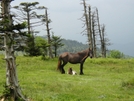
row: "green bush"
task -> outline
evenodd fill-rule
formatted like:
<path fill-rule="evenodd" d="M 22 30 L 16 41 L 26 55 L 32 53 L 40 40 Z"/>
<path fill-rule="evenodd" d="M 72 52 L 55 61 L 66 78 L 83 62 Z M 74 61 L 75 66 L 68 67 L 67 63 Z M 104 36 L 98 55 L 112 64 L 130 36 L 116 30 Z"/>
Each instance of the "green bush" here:
<path fill-rule="evenodd" d="M 124 58 L 124 54 L 122 53 L 118 50 L 111 50 L 110 53 L 110 57 L 112 58 L 116 58 L 121 59 L 119 58 Z"/>

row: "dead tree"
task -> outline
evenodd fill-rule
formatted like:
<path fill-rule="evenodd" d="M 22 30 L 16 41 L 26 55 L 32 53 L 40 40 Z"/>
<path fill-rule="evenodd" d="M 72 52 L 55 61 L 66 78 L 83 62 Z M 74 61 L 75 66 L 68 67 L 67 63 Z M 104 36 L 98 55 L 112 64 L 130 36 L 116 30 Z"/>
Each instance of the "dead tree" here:
<path fill-rule="evenodd" d="M 108 46 L 112 44 L 110 43 L 108 38 L 104 37 L 106 36 L 105 31 L 105 25 L 103 24 L 101 28 L 102 38 L 102 56 L 105 57 L 106 57 L 107 47 Z"/>
<path fill-rule="evenodd" d="M 82 3 L 84 7 L 84 16 L 83 14 L 84 19 L 83 21 L 85 26 L 86 26 L 87 35 L 89 44 L 89 47 L 92 48 L 92 49 L 94 53 L 94 57 L 97 57 L 97 35 L 99 35 L 100 42 L 101 48 L 101 53 L 102 57 L 106 57 L 106 45 L 108 45 L 110 44 L 106 42 L 108 42 L 108 39 L 105 38 L 105 33 L 104 35 L 105 31 L 105 26 L 102 26 L 101 28 L 100 24 L 98 11 L 97 7 L 96 9 L 92 14 L 91 11 L 91 6 L 86 6 L 86 4 L 85 0 L 83 0 L 83 3 Z M 85 31 L 84 29 L 83 33 Z M 87 7 L 88 7 L 88 11 L 87 8 Z"/>
<path fill-rule="evenodd" d="M 98 27 L 98 30 L 100 38 L 101 46 L 101 53 L 103 57 L 103 39 L 102 41 L 103 37 L 102 39 L 101 28 L 99 18 L 98 9 L 96 7 L 97 20 L 98 25 L 97 23 Z"/>
<path fill-rule="evenodd" d="M 101 34 L 102 38 L 101 41 L 102 39 L 102 44 L 101 42 L 102 46 L 101 44 L 102 48 L 102 57 L 106 57 L 106 45 L 104 33 L 105 33 L 105 25 L 102 25 L 101 30 L 101 32 L 102 36 Z"/>
<path fill-rule="evenodd" d="M 49 48 L 48 46 L 49 52 L 49 57 L 52 58 L 53 58 L 53 55 L 51 45 L 51 38 L 50 31 L 49 24 L 51 21 L 52 20 L 48 19 L 48 16 L 47 9 L 45 9 L 45 20 L 47 33 L 48 40 Z"/>
<path fill-rule="evenodd" d="M 93 12 L 92 15 L 92 29 L 93 41 L 93 51 L 94 57 L 97 57 L 97 51 L 96 46 L 97 48 L 96 41 L 96 19 L 95 12 Z"/>
<path fill-rule="evenodd" d="M 107 52 L 106 46 L 110 45 L 109 40 L 108 38 L 105 38 L 105 25 L 103 24 L 101 28 L 100 24 L 99 19 L 98 9 L 96 7 L 97 20 L 98 26 L 98 30 L 100 38 L 101 46 L 101 53 L 102 57 L 106 57 L 106 50 Z"/>
<path fill-rule="evenodd" d="M 88 13 L 89 17 L 89 29 L 90 35 L 89 33 L 90 40 L 89 41 L 91 49 L 93 49 L 93 40 L 92 27 L 92 19 L 91 10 L 91 6 L 89 4 L 88 9 L 89 15 Z"/>
<path fill-rule="evenodd" d="M 25 101 L 26 101 L 26 100 L 22 93 L 21 94 L 21 89 L 19 85 L 18 80 L 16 68 L 16 63 L 15 59 L 16 59 L 14 55 L 15 50 L 14 49 L 15 45 L 14 47 L 14 35 L 15 35 L 17 34 L 13 33 L 13 30 L 17 29 L 17 28 L 22 26 L 16 25 L 18 26 L 13 26 L 12 17 L 10 14 L 10 4 L 11 0 L 2 0 L 1 4 L 2 8 L 2 15 L 1 13 L 2 18 L 0 32 L 1 33 L 0 36 L 3 37 L 4 37 L 4 44 L 3 48 L 5 51 L 5 58 L 4 58 L 6 62 L 6 83 L 5 88 L 9 90 L 9 94 L 6 94 L 1 97 L 1 101 L 7 101 L 7 98 L 10 101 L 16 101 L 20 99 L 23 99 Z"/>
<path fill-rule="evenodd" d="M 87 33 L 88 43 L 89 41 L 89 46 L 92 50 L 93 43 L 92 42 L 92 37 L 91 24 L 91 14 L 90 16 L 91 12 L 91 8 L 92 7 L 88 6 L 88 10 L 87 12 L 87 8 L 85 0 L 83 0 L 84 12 L 85 22 L 84 20 L 86 27 Z"/>

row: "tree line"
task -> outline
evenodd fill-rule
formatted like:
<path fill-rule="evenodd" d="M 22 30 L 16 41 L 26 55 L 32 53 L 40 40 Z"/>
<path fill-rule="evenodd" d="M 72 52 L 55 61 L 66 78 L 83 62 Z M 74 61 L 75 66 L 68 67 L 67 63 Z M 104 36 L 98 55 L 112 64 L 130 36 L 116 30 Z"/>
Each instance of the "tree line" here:
<path fill-rule="evenodd" d="M 48 17 L 47 8 L 43 6 L 38 6 L 39 4 L 38 2 L 34 2 L 30 3 L 22 2 L 24 3 L 21 3 L 17 6 L 12 7 L 11 12 L 14 17 L 13 17 L 12 21 L 14 21 L 16 23 L 20 23 L 22 22 L 26 24 L 25 33 L 25 38 L 22 38 L 25 40 L 23 45 L 19 45 L 21 46 L 15 50 L 19 51 L 23 51 L 27 54 L 24 55 L 33 56 L 40 56 L 38 55 L 46 56 L 48 52 L 48 54 L 50 58 L 53 58 L 53 53 L 56 58 L 57 54 L 57 49 L 63 45 L 64 44 L 60 43 L 62 39 L 61 38 L 60 36 L 55 36 L 53 32 L 52 36 L 50 33 L 51 28 L 49 28 L 49 23 L 50 25 L 51 21 Z M 38 31 L 34 30 L 34 27 L 39 26 L 41 25 L 45 25 L 43 26 L 46 27 L 47 35 L 47 42 L 44 40 L 36 36 L 37 33 L 39 33 Z M 38 10 L 44 10 L 44 14 L 37 14 Z M 0 41 L 2 47 L 3 42 L 2 38 Z M 39 41 L 41 42 L 40 45 L 39 45 L 37 41 Z M 52 49 L 53 47 L 54 51 L 52 51 Z M 1 49 L 2 51 L 2 48 Z"/>
<path fill-rule="evenodd" d="M 40 4 L 37 2 L 25 3 L 24 1 L 22 4 L 21 2 L 18 6 L 14 6 L 12 10 L 11 11 L 12 15 L 14 15 L 13 20 L 14 21 L 17 23 L 25 22 L 27 27 L 25 31 L 25 33 L 27 33 L 25 37 L 25 42 L 18 50 L 26 51 L 25 52 L 26 54 L 24 55 L 32 56 L 36 56 L 41 55 L 45 56 L 47 55 L 51 58 L 56 57 L 58 48 L 59 48 L 65 44 L 62 44 L 61 41 L 62 41 L 61 37 L 57 36 L 55 36 L 53 32 L 50 30 L 53 29 L 49 27 L 50 22 L 51 24 L 51 19 L 49 18 L 48 11 L 47 7 L 41 6 L 37 6 Z M 98 57 L 97 55 L 98 47 L 100 46 L 101 51 L 101 55 L 102 57 L 106 57 L 107 45 L 110 45 L 109 40 L 109 39 L 104 36 L 106 36 L 105 31 L 105 26 L 104 24 L 100 25 L 100 21 L 99 16 L 98 9 L 96 8 L 92 10 L 91 6 L 88 4 L 86 4 L 85 0 L 82 1 L 82 2 L 84 9 L 84 13 L 81 19 L 84 23 L 84 27 L 85 27 L 84 31 L 81 33 L 87 35 L 88 44 L 91 49 L 92 47 L 92 49 L 94 53 L 94 57 Z M 37 32 L 38 34 L 39 32 L 35 30 L 34 30 L 36 26 L 41 26 L 39 25 L 44 25 L 45 30 L 46 28 L 47 36 L 47 44 L 45 41 L 43 45 L 37 46 L 36 43 L 37 40 L 35 40 Z M 45 13 L 43 14 L 37 14 L 38 10 L 41 10 Z M 24 46 L 25 43 L 26 46 Z M 40 49 L 41 48 L 43 49 Z"/>

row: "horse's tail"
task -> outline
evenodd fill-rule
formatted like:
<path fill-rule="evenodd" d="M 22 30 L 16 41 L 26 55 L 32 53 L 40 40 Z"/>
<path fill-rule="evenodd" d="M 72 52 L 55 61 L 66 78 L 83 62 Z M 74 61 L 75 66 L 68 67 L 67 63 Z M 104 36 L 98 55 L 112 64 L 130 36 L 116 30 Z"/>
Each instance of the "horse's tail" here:
<path fill-rule="evenodd" d="M 58 62 L 57 70 L 60 70 L 61 72 L 61 61 L 60 56 Z"/>

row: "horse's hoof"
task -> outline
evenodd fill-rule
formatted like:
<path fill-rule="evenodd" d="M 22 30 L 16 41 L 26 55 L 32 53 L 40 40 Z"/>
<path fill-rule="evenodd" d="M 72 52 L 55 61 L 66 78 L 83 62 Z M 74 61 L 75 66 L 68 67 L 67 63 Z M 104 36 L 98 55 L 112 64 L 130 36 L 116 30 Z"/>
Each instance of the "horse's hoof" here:
<path fill-rule="evenodd" d="M 63 74 L 65 74 L 65 72 L 60 73 Z"/>
<path fill-rule="evenodd" d="M 84 73 L 80 73 L 80 75 L 84 75 Z"/>

